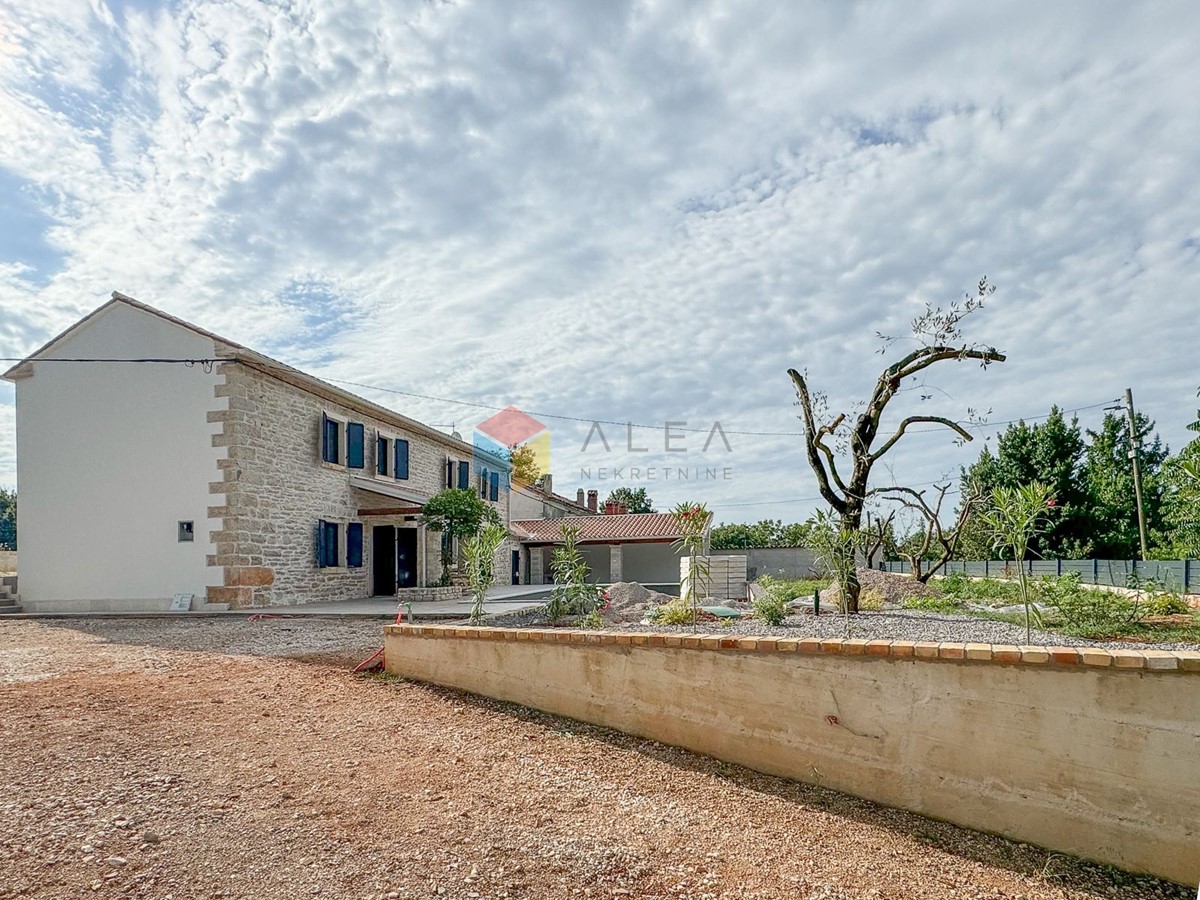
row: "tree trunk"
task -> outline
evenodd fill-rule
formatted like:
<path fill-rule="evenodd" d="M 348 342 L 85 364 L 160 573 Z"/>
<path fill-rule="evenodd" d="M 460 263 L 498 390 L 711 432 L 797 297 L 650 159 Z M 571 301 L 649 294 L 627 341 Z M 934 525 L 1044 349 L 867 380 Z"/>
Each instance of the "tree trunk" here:
<path fill-rule="evenodd" d="M 847 613 L 857 614 L 861 587 L 857 574 L 857 561 L 854 543 L 843 544 L 840 552 L 842 557 L 837 564 L 845 567 L 846 581 L 845 586 L 839 585 L 843 594 L 842 602 Z M 849 504 L 840 517 L 840 527 L 844 536 L 856 536 L 861 528 L 863 510 L 861 504 Z"/>

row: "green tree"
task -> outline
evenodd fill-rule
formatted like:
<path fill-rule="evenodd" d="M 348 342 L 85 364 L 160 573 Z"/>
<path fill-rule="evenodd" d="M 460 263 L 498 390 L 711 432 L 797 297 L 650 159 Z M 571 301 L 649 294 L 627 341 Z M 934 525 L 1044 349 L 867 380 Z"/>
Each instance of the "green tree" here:
<path fill-rule="evenodd" d="M 1030 551 L 1042 558 L 1085 558 L 1092 554 L 1092 503 L 1082 475 L 1087 444 L 1076 417 L 1068 423 L 1056 405 L 1044 422 L 1030 425 L 1022 421 L 1009 426 L 999 438 L 995 454 L 985 448 L 978 460 L 962 473 L 962 490 L 965 497 L 971 485 L 986 496 L 999 487 L 1014 489 L 1037 482 L 1045 484 L 1056 496 L 1057 512 L 1047 528 L 1039 530 L 1031 539 Z M 978 549 L 980 535 L 987 532 L 978 523 L 967 521 L 958 554 Z"/>
<path fill-rule="evenodd" d="M 443 568 L 442 584 L 449 583 L 449 570 L 453 560 L 453 542 L 455 538 L 465 540 L 476 535 L 486 526 L 503 524 L 496 510 L 480 499 L 471 489 L 447 488 L 432 497 L 422 508 L 421 522 L 431 529 L 443 535 L 441 560 Z"/>
<path fill-rule="evenodd" d="M 648 495 L 645 486 L 634 489 L 623 486 L 612 490 L 605 502 L 617 502 L 623 504 L 629 513 L 655 513 L 652 500 Z"/>
<path fill-rule="evenodd" d="M 525 445 L 513 447 L 509 455 L 509 460 L 512 467 L 511 476 L 514 481 L 521 484 L 534 484 L 542 475 L 533 446 Z"/>
<path fill-rule="evenodd" d="M 1099 431 L 1087 431 L 1089 439 L 1082 468 L 1082 484 L 1087 495 L 1088 515 L 1092 539 L 1092 556 L 1108 559 L 1134 559 L 1140 554 L 1137 512 L 1127 421 L 1124 416 L 1107 413 Z M 1154 423 L 1139 413 L 1135 423 L 1138 434 L 1138 460 L 1142 477 L 1143 506 L 1149 533 L 1161 532 L 1163 489 L 1162 467 L 1169 454 L 1156 434 L 1151 440 Z"/>
<path fill-rule="evenodd" d="M 807 521 L 784 526 L 780 529 L 777 546 L 784 547 L 809 547 L 812 527 Z"/>
<path fill-rule="evenodd" d="M 1188 443 L 1181 451 L 1166 460 L 1161 472 L 1162 500 L 1159 530 L 1154 533 L 1155 548 L 1152 555 L 1161 558 L 1200 558 L 1200 438 Z"/>
<path fill-rule="evenodd" d="M 768 519 L 753 523 L 723 523 L 711 529 L 710 547 L 714 550 L 775 547 L 780 545 L 781 521 Z"/>
<path fill-rule="evenodd" d="M 16 516 L 17 496 L 15 491 L 0 487 L 0 549 L 17 550 L 17 527 Z"/>

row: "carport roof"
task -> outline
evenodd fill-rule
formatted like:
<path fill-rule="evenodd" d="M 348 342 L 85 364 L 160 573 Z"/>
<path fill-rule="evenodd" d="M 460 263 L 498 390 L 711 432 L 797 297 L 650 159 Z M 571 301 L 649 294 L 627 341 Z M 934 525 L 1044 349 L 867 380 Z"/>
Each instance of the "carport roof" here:
<path fill-rule="evenodd" d="M 521 540 L 527 543 L 554 543 L 560 541 L 562 528 L 568 524 L 579 529 L 581 543 L 615 543 L 645 540 L 672 540 L 680 537 L 680 532 L 672 516 L 665 513 L 645 513 L 641 514 L 614 514 L 564 517 L 544 519 L 512 521 L 511 525 L 514 532 L 522 535 Z"/>

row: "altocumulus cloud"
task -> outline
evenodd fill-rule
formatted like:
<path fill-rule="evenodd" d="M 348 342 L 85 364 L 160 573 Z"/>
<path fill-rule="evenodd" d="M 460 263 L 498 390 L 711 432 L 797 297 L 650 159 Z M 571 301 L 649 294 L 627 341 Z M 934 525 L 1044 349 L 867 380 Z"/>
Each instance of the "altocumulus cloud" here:
<path fill-rule="evenodd" d="M 1169 442 L 1179 444 L 1200 376 L 1194 351 L 1200 236 L 1200 65 L 1190 47 L 1200 16 L 1194 3 L 1107 3 L 939 4 L 921 12 L 885 3 L 377 3 L 186 2 L 169 4 L 11 0 L 0 9 L 0 195 L 11 214 L 0 228 L 0 356 L 21 356 L 118 289 L 326 376 L 433 395 L 587 417 L 757 431 L 797 430 L 787 366 L 805 367 L 837 406 L 864 395 L 881 363 L 874 332 L 899 333 L 926 302 L 953 300 L 985 272 L 1000 288 L 974 335 L 1010 353 L 1010 362 L 985 372 L 966 367 L 934 373 L 934 385 L 904 394 L 904 409 L 960 417 L 970 405 L 1002 420 L 1112 399 L 1130 384 Z M 730 465 L 732 481 L 651 487 L 659 504 L 703 494 L 725 519 L 807 516 L 816 492 L 795 438 L 730 435 L 733 452 L 699 453 L 702 436 L 686 439 L 687 456 L 664 453 L 662 433 L 637 433 L 631 454 L 623 432 L 610 428 L 611 454 L 580 453 L 586 425 L 550 420 L 559 485 L 573 488 L 585 466 Z M 893 459 L 897 478 L 924 482 L 953 471 L 977 452 L 923 433 Z M 437 425 L 469 428 L 486 410 L 363 390 L 369 396 Z M 0 484 L 15 480 L 11 386 L 0 397 Z"/>

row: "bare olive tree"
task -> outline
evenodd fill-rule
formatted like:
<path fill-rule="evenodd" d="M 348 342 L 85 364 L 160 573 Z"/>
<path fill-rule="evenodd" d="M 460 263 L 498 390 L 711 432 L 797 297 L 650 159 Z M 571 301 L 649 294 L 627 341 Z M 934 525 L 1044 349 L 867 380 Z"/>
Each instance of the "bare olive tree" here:
<path fill-rule="evenodd" d="M 860 531 L 873 466 L 901 440 L 910 427 L 920 424 L 940 425 L 953 432 L 961 443 L 973 439 L 962 423 L 938 415 L 911 415 L 901 420 L 894 430 L 879 443 L 881 423 L 887 407 L 905 383 L 939 362 L 974 360 L 984 367 L 1007 358 L 994 348 L 964 341 L 961 323 L 980 308 L 994 290 L 983 277 L 974 293 L 944 308 L 927 305 L 924 313 L 913 320 L 910 331 L 918 347 L 882 370 L 869 399 L 853 417 L 844 412 L 831 413 L 825 394 L 811 392 L 806 374 L 788 369 L 802 411 L 806 457 L 816 476 L 819 491 L 839 517 L 841 530 L 852 534 Z M 846 599 L 848 611 L 857 612 L 860 586 L 852 564 Z M 879 335 L 883 343 L 881 353 L 886 351 L 897 339 Z M 843 475 L 838 463 L 839 457 L 848 463 L 848 475 Z M 969 420 L 975 414 L 968 409 Z"/>
<path fill-rule="evenodd" d="M 903 554 L 908 559 L 914 578 L 926 584 L 931 577 L 943 569 L 956 553 L 963 527 L 970 516 L 984 505 L 983 492 L 973 491 L 962 498 L 953 524 L 946 526 L 941 519 L 945 498 L 952 484 L 934 485 L 932 501 L 925 498 L 928 491 L 899 486 L 873 489 L 870 494 L 898 503 L 901 507 L 917 514 L 921 524 L 914 540 L 908 543 Z"/>

